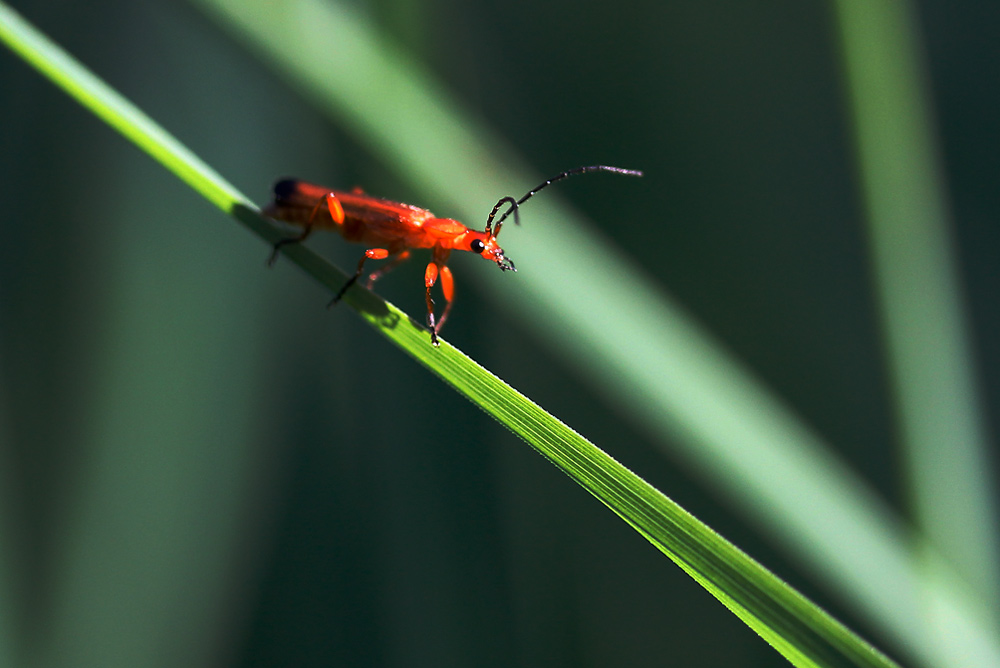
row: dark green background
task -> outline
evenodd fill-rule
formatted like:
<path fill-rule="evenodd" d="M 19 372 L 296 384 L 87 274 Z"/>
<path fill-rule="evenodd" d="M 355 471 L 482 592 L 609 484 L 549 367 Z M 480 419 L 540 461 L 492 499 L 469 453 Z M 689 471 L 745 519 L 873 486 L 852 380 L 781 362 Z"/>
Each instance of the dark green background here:
<path fill-rule="evenodd" d="M 379 338 L 348 309 L 325 310 L 327 295 L 286 261 L 267 271 L 267 248 L 5 50 L 0 56 L 0 181 L 4 208 L 0 249 L 0 424 L 7 617 L 14 654 L 39 665 L 781 666 L 785 661 L 648 543 L 511 435 Z M 546 2 L 377 2 L 360 6 L 544 174 L 596 161 L 646 170 L 643 182 L 589 176 L 558 186 L 566 197 L 815 426 L 889 501 L 904 511 L 832 12 L 824 2 L 634 2 L 598 5 L 557 0 Z M 289 174 L 447 211 L 402 184 L 387 165 L 329 122 L 195 8 L 163 1 L 78 3 L 35 0 L 16 4 L 19 11 L 168 129 L 244 192 L 263 203 L 275 178 Z M 994 431 L 1000 407 L 1000 275 L 997 9 L 985 2 L 924 2 L 919 8 L 982 397 Z M 877 643 L 882 641 L 693 477 L 659 454 L 533 339 L 514 313 L 497 310 L 476 289 L 482 262 L 453 261 L 459 293 L 445 336 Z M 419 260 L 380 283 L 379 292 L 418 317 L 423 308 Z M 344 268 L 354 264 L 360 249 L 318 236 L 311 244 Z M 524 207 L 524 225 L 545 225 Z"/>

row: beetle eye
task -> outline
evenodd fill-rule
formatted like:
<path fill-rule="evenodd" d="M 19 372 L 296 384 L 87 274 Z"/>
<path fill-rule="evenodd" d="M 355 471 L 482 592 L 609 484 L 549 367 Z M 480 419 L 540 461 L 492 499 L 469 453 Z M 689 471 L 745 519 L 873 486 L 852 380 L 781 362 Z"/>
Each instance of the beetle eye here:
<path fill-rule="evenodd" d="M 477 254 L 481 254 L 485 249 L 485 244 L 479 239 L 473 239 L 470 244 L 471 250 Z"/>

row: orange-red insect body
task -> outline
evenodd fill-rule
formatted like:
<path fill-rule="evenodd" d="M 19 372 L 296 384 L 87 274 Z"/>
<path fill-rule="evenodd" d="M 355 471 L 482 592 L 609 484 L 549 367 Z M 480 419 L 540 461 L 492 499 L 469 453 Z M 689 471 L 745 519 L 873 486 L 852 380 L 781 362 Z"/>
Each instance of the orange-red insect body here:
<path fill-rule="evenodd" d="M 446 263 L 452 250 L 473 252 L 495 263 L 503 270 L 517 271 L 496 240 L 504 219 L 512 213 L 518 223 L 518 206 L 550 183 L 574 174 L 590 171 L 606 171 L 641 176 L 641 172 L 605 166 L 592 166 L 570 170 L 542 183 L 519 200 L 508 197 L 501 198 L 489 216 L 483 233 L 471 230 L 456 220 L 436 217 L 430 211 L 415 206 L 369 196 L 358 189 L 350 193 L 332 190 L 293 179 L 280 180 L 274 187 L 274 200 L 264 210 L 265 215 L 304 227 L 299 236 L 283 240 L 275 244 L 269 263 L 274 263 L 281 246 L 304 241 L 314 229 L 337 230 L 346 240 L 370 246 L 359 262 L 355 273 L 340 290 L 331 303 L 335 303 L 362 274 L 365 260 L 395 258 L 368 276 L 368 288 L 383 275 L 409 257 L 411 249 L 431 249 L 432 257 L 425 270 L 426 303 L 432 343 L 438 345 L 437 333 L 447 319 L 454 298 L 454 279 Z M 445 306 L 439 319 L 435 317 L 431 288 L 440 280 Z M 495 216 L 504 204 L 510 205 L 502 216 Z"/>

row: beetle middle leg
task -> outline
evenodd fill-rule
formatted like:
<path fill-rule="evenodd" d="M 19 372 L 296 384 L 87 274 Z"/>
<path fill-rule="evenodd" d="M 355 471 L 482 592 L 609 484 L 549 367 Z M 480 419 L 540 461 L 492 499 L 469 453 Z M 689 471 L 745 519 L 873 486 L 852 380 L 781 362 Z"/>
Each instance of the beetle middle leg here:
<path fill-rule="evenodd" d="M 409 249 L 400 253 L 393 259 L 370 274 L 366 283 L 366 288 L 371 289 L 376 281 L 389 272 L 407 260 L 408 260 L 411 254 Z"/>
<path fill-rule="evenodd" d="M 389 250 L 381 248 L 367 249 L 359 262 L 356 271 L 341 288 L 328 305 L 328 308 L 338 303 L 346 292 L 358 279 L 362 275 L 365 262 L 369 259 L 386 259 L 389 255 Z"/>

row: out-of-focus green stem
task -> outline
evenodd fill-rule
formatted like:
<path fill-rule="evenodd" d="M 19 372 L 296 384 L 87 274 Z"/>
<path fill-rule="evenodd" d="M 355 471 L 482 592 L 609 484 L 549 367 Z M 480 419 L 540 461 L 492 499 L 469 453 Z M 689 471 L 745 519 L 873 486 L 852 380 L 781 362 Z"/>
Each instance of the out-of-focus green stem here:
<path fill-rule="evenodd" d="M 1000 579 L 995 492 L 974 375 L 970 339 L 950 229 L 944 182 L 940 172 L 917 20 L 911 3 L 901 0 L 836 0 L 845 69 L 855 131 L 858 164 L 867 212 L 876 286 L 914 516 L 930 544 L 939 549 L 983 607 L 988 625 L 996 628 L 1000 606 Z M 947 629 L 947 623 L 933 616 L 928 619 L 930 629 Z M 931 604 L 927 611 L 934 616 L 941 611 Z"/>

